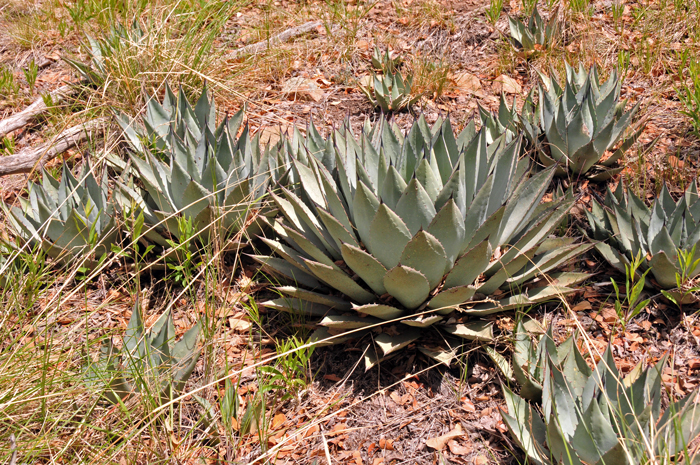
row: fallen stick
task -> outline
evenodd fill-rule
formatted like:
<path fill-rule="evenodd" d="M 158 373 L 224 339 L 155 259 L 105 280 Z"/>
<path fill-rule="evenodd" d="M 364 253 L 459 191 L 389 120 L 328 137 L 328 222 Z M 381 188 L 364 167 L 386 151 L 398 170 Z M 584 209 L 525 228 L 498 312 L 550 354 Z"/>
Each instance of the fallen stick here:
<path fill-rule="evenodd" d="M 105 118 L 98 118 L 76 126 L 75 126 L 64 131 L 50 141 L 35 148 L 28 148 L 21 151 L 15 155 L 10 156 L 0 157 L 0 176 L 30 172 L 36 168 L 41 167 L 47 162 L 81 142 L 88 139 L 89 135 L 102 132 L 108 120 Z"/>
<path fill-rule="evenodd" d="M 24 126 L 33 118 L 38 115 L 47 110 L 43 97 L 40 97 L 28 107 L 4 120 L 0 121 L 0 138 L 11 132 Z M 75 87 L 66 85 L 59 88 L 49 94 L 53 103 L 59 102 L 67 96 L 75 92 Z"/>
<path fill-rule="evenodd" d="M 239 48 L 227 54 L 224 58 L 228 60 L 237 58 L 242 55 L 257 53 L 266 49 L 271 46 L 291 39 L 311 31 L 322 25 L 322 21 L 310 21 L 299 26 L 288 29 L 266 40 L 262 41 Z"/>

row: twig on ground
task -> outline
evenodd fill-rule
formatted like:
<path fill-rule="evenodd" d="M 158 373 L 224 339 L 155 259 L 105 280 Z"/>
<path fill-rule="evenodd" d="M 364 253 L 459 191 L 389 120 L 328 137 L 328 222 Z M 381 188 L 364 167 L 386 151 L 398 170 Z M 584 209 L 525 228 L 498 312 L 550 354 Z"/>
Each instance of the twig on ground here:
<path fill-rule="evenodd" d="M 14 434 L 11 434 L 9 438 L 10 442 L 10 449 L 12 453 L 8 465 L 16 465 L 17 455 L 17 447 L 16 440 Z"/>
<path fill-rule="evenodd" d="M 288 29 L 266 40 L 262 41 L 239 48 L 228 53 L 224 58 L 228 60 L 237 58 L 242 55 L 258 53 L 272 46 L 298 36 L 302 35 L 311 31 L 322 25 L 322 21 L 310 21 L 299 26 Z"/>
<path fill-rule="evenodd" d="M 3 137 L 7 134 L 28 124 L 30 120 L 48 109 L 43 97 L 39 97 L 28 107 L 4 120 L 0 121 L 0 137 Z M 75 92 L 75 87 L 67 85 L 59 88 L 49 94 L 52 102 L 57 103 L 67 96 Z"/>
<path fill-rule="evenodd" d="M 28 148 L 13 156 L 0 157 L 0 176 L 30 172 L 50 160 L 88 138 L 90 134 L 96 134 L 101 132 L 104 128 L 107 122 L 107 118 L 98 118 L 76 126 L 75 126 L 64 131 L 50 141 L 35 148 Z"/>

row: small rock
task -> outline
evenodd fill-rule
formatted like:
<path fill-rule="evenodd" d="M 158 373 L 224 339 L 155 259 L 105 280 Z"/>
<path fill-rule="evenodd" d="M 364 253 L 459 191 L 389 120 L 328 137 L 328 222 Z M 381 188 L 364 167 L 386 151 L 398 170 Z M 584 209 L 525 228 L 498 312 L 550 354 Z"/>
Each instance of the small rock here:
<path fill-rule="evenodd" d="M 324 97 L 324 93 L 313 80 L 302 77 L 295 77 L 286 81 L 282 87 L 282 91 L 288 98 L 297 99 L 312 100 L 316 102 L 320 101 Z"/>
<path fill-rule="evenodd" d="M 481 90 L 482 88 L 480 81 L 476 76 L 472 74 L 467 72 L 462 71 L 455 74 L 452 78 L 456 88 L 460 93 L 472 93 Z"/>
<path fill-rule="evenodd" d="M 495 92 L 497 93 L 518 94 L 522 92 L 522 88 L 519 83 L 512 78 L 505 75 L 501 75 L 495 79 L 493 87 Z"/>

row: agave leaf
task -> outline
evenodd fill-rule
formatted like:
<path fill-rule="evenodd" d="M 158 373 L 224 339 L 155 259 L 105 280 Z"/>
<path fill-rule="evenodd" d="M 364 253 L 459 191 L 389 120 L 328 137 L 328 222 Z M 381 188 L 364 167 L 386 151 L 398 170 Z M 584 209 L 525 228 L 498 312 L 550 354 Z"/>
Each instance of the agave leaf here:
<path fill-rule="evenodd" d="M 668 257 L 665 252 L 659 252 L 653 256 L 649 263 L 654 278 L 663 289 L 671 289 L 677 286 L 675 277 L 678 272 L 678 268 L 676 266 Z"/>
<path fill-rule="evenodd" d="M 428 281 L 422 273 L 412 268 L 402 265 L 398 265 L 387 272 L 384 278 L 384 285 L 388 293 L 398 300 L 404 306 L 409 309 L 413 309 L 419 306 L 425 301 L 429 294 L 431 289 Z"/>
<path fill-rule="evenodd" d="M 428 227 L 435 216 L 436 212 L 433 202 L 426 191 L 416 178 L 413 178 L 396 205 L 396 213 L 401 217 L 408 228 L 411 235 L 414 235 L 420 230 Z"/>
<path fill-rule="evenodd" d="M 452 287 L 439 293 L 428 302 L 428 307 L 432 309 L 437 309 L 439 314 L 450 314 L 454 308 L 471 300 L 476 290 L 475 286 L 469 285 L 464 286 Z"/>
<path fill-rule="evenodd" d="M 438 362 L 443 364 L 449 367 L 452 361 L 456 356 L 456 349 L 449 350 L 439 347 L 433 348 L 429 348 L 422 346 L 418 347 L 419 351 Z"/>
<path fill-rule="evenodd" d="M 310 274 L 302 271 L 285 260 L 273 257 L 255 255 L 251 255 L 252 258 L 263 266 L 263 268 L 294 282 L 313 289 L 321 287 L 320 282 Z"/>
<path fill-rule="evenodd" d="M 464 241 L 464 222 L 461 214 L 454 201 L 451 198 L 434 217 L 430 225 L 428 226 L 427 231 L 439 241 L 445 252 L 447 261 L 444 273 L 450 270 L 455 261 Z"/>
<path fill-rule="evenodd" d="M 369 250 L 388 270 L 398 265 L 402 252 L 412 237 L 409 230 L 399 216 L 382 204 L 379 207 L 370 227 Z"/>
<path fill-rule="evenodd" d="M 354 331 L 349 333 L 337 334 L 332 334 L 327 327 L 319 327 L 309 336 L 309 342 L 315 342 L 317 347 L 320 347 L 344 343 L 352 339 L 359 339 L 367 333 L 363 331 Z"/>
<path fill-rule="evenodd" d="M 502 418 L 512 437 L 525 452 L 532 461 L 537 464 L 545 464 L 550 462 L 546 458 L 544 445 L 547 440 L 546 426 L 540 417 L 536 412 L 528 403 L 504 386 L 503 388 L 504 396 L 509 413 L 501 412 Z"/>
<path fill-rule="evenodd" d="M 341 249 L 341 253 L 347 265 L 378 295 L 382 295 L 386 293 L 386 289 L 384 285 L 384 277 L 387 271 L 383 265 L 371 255 L 356 247 L 346 244 L 342 244 Z"/>
<path fill-rule="evenodd" d="M 261 305 L 265 307 L 298 315 L 314 316 L 323 317 L 329 315 L 335 314 L 335 311 L 330 307 L 324 304 L 303 300 L 298 298 L 286 297 L 270 300 L 262 303 Z"/>
<path fill-rule="evenodd" d="M 343 299 L 325 294 L 309 291 L 298 287 L 290 286 L 280 286 L 275 289 L 289 298 L 297 299 L 320 304 L 339 311 L 347 311 L 352 309 L 353 307 L 351 303 Z"/>
<path fill-rule="evenodd" d="M 493 341 L 493 326 L 491 322 L 481 321 L 474 321 L 468 323 L 452 325 L 446 325 L 442 326 L 442 329 L 451 334 L 465 339 L 483 342 L 489 342 Z"/>
<path fill-rule="evenodd" d="M 431 290 L 434 288 L 442 281 L 444 271 L 447 265 L 447 258 L 444 249 L 438 240 L 430 234 L 421 230 L 414 236 L 404 249 L 401 255 L 399 262 L 403 265 L 420 271 L 428 281 Z"/>
<path fill-rule="evenodd" d="M 172 352 L 173 359 L 176 364 L 176 368 L 173 377 L 175 382 L 174 387 L 175 391 L 179 392 L 183 390 L 185 382 L 191 375 L 199 358 L 200 352 L 197 348 L 197 343 L 200 331 L 200 324 L 198 323 L 184 334 L 181 340 L 174 345 Z"/>
<path fill-rule="evenodd" d="M 309 260 L 303 260 L 309 269 L 317 278 L 346 295 L 350 297 L 355 301 L 361 304 L 366 304 L 371 302 L 375 299 L 373 294 L 365 290 L 352 280 L 348 275 L 341 271 L 320 263 Z"/>
<path fill-rule="evenodd" d="M 399 335 L 392 336 L 385 332 L 378 335 L 373 339 L 376 345 L 381 351 L 384 357 L 385 356 L 397 351 L 418 339 L 420 335 L 420 330 L 413 328 L 404 329 Z"/>
<path fill-rule="evenodd" d="M 446 289 L 472 284 L 486 269 L 489 263 L 491 254 L 490 245 L 488 240 L 484 240 L 458 259 L 454 267 L 447 276 L 445 280 L 444 287 Z"/>
<path fill-rule="evenodd" d="M 366 304 L 368 305 L 354 306 L 353 305 L 353 309 L 359 313 L 367 314 L 384 320 L 392 320 L 398 318 L 404 314 L 404 311 L 395 307 L 390 306 L 381 304 Z"/>
<path fill-rule="evenodd" d="M 319 325 L 338 330 L 343 330 L 365 328 L 374 325 L 378 325 L 383 320 L 369 317 L 363 317 L 352 315 L 327 315 L 318 323 Z"/>
<path fill-rule="evenodd" d="M 401 320 L 401 323 L 408 326 L 419 328 L 425 328 L 433 325 L 438 322 L 443 320 L 443 317 L 439 315 L 421 314 L 421 315 Z"/>

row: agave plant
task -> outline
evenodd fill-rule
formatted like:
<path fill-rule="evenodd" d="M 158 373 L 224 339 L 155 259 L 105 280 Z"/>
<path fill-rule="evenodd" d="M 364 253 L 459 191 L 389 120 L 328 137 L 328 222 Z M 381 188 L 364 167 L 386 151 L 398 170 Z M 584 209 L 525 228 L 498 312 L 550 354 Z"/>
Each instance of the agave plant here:
<path fill-rule="evenodd" d="M 557 19 L 556 14 L 552 14 L 549 20 L 545 22 L 540 15 L 536 5 L 526 25 L 519 20 L 509 17 L 509 24 L 511 40 L 514 46 L 518 49 L 526 53 L 530 53 L 547 49 L 553 46 L 559 38 L 560 30 L 560 24 Z"/>
<path fill-rule="evenodd" d="M 108 198 L 108 187 L 106 171 L 100 182 L 96 179 L 89 164 L 87 162 L 75 178 L 68 167 L 63 168 L 60 182 L 44 171 L 42 184 L 38 185 L 29 181 L 29 195 L 27 199 L 19 198 L 21 207 L 11 207 L 9 218 L 18 236 L 31 244 L 40 246 L 48 255 L 65 263 L 80 259 L 81 266 L 90 269 L 96 266 L 99 259 L 112 250 L 112 246 L 118 244 L 120 237 L 120 231 L 115 220 L 112 205 Z"/>
<path fill-rule="evenodd" d="M 488 111 L 480 105 L 478 107 L 482 125 L 486 130 L 487 142 L 490 143 L 503 134 L 506 134 L 506 141 L 509 141 L 519 133 L 523 133 L 529 146 L 536 148 L 540 146 L 542 133 L 539 124 L 539 108 L 534 102 L 532 89 L 525 98 L 520 114 L 517 110 L 517 99 L 514 97 L 512 105 L 510 109 L 506 101 L 504 94 L 501 94 L 499 109 L 495 114 Z"/>
<path fill-rule="evenodd" d="M 132 150 L 130 158 L 147 192 L 143 193 L 133 187 L 122 185 L 120 200 L 125 206 L 134 202 L 144 214 L 147 223 L 157 228 L 147 237 L 164 246 L 166 242 L 160 235 L 165 233 L 180 240 L 179 218 L 184 218 L 193 223 L 193 229 L 201 242 L 206 242 L 215 237 L 229 238 L 232 234 L 244 231 L 251 235 L 259 233 L 258 215 L 274 215 L 274 209 L 269 209 L 266 200 L 267 189 L 283 178 L 288 168 L 290 152 L 298 149 L 299 143 L 293 150 L 291 143 L 283 139 L 274 147 L 261 148 L 258 136 L 251 138 L 248 126 L 243 128 L 240 137 L 236 138 L 243 119 L 242 111 L 216 125 L 215 103 L 204 90 L 193 109 L 181 89 L 177 99 L 167 86 L 162 105 L 153 98 L 149 100 L 142 126 L 122 114 L 117 117 Z M 301 138 L 295 130 L 295 142 Z"/>
<path fill-rule="evenodd" d="M 120 50 L 124 43 L 138 44 L 143 41 L 146 36 L 137 20 L 128 28 L 119 23 L 111 27 L 109 33 L 103 39 L 96 39 L 87 34 L 87 38 L 89 43 L 86 47 L 91 63 L 87 64 L 67 58 L 63 58 L 67 63 L 77 71 L 84 81 L 94 86 L 101 86 L 107 78 L 108 73 L 105 64 L 105 59 L 110 57 Z"/>
<path fill-rule="evenodd" d="M 642 260 L 637 272 L 639 280 L 649 268 L 654 279 L 646 279 L 647 286 L 665 290 L 678 288 L 677 276 L 683 276 L 690 281 L 700 274 L 700 246 L 700 204 L 696 182 L 692 184 L 675 203 L 666 187 L 663 187 L 652 208 L 647 207 L 642 200 L 619 183 L 617 189 L 613 192 L 608 189 L 603 206 L 593 199 L 591 212 L 587 212 L 594 239 L 601 241 L 595 247 L 611 265 L 623 273 L 634 257 L 641 256 Z M 681 260 L 683 252 L 692 254 L 689 270 Z"/>
<path fill-rule="evenodd" d="M 630 126 L 641 102 L 625 113 L 627 100 L 620 102 L 621 81 L 615 71 L 605 83 L 601 84 L 595 66 L 587 74 L 580 64 L 578 72 L 566 63 L 566 80 L 563 90 L 556 80 L 542 75 L 543 86 L 539 85 L 540 105 L 540 123 L 546 138 L 546 146 L 549 150 L 549 154 L 544 150 L 538 150 L 539 160 L 543 165 L 550 166 L 556 164 L 560 166 L 559 174 L 563 175 L 570 171 L 577 176 L 586 175 L 590 180 L 600 181 L 608 179 L 622 170 L 622 166 L 616 166 L 617 162 L 638 138 L 643 129 L 641 124 L 626 138 L 622 137 Z"/>
<path fill-rule="evenodd" d="M 700 408 L 692 401 L 697 392 L 669 405 L 665 412 L 661 414 L 662 385 L 661 373 L 667 361 L 666 355 L 653 367 L 643 371 L 641 364 L 623 379 L 616 367 L 609 347 L 594 370 L 590 368 L 572 338 L 556 348 L 551 337 L 544 337 L 539 343 L 536 356 L 532 351 L 521 347 L 520 354 L 528 354 L 527 359 L 514 360 L 513 369 L 525 362 L 523 371 L 528 371 L 529 379 L 541 386 L 542 415 L 524 399 L 503 386 L 508 413 L 502 412 L 502 418 L 511 435 L 534 464 L 623 464 L 658 463 L 658 457 L 669 459 L 685 449 L 700 432 Z M 529 342 L 529 336 L 520 327 L 515 339 Z M 538 367 L 533 371 L 532 364 L 536 362 Z"/>
<path fill-rule="evenodd" d="M 403 60 L 400 56 L 390 52 L 388 49 L 383 53 L 378 47 L 375 46 L 371 60 L 372 67 L 383 74 L 386 75 L 395 73 L 400 65 L 401 65 Z"/>
<path fill-rule="evenodd" d="M 378 76 L 373 73 L 370 82 L 367 86 L 360 86 L 361 90 L 372 104 L 375 107 L 379 107 L 385 113 L 400 111 L 406 108 L 410 108 L 420 97 L 420 94 L 416 95 L 412 95 L 412 76 L 407 76 L 405 80 L 399 71 L 395 73 L 387 73 L 382 76 Z"/>
<path fill-rule="evenodd" d="M 336 149 L 333 157 L 309 157 L 308 166 L 296 160 L 293 164 L 303 188 L 298 195 L 286 189 L 274 198 L 284 218 L 275 221 L 274 229 L 281 240 L 264 240 L 280 257 L 255 256 L 268 271 L 297 285 L 276 287 L 283 297 L 265 303 L 268 307 L 322 317 L 314 338 L 322 342 L 332 335 L 334 344 L 373 330 L 375 347 L 368 351 L 365 359 L 367 368 L 419 338 L 422 328 L 435 327 L 455 336 L 483 340 L 491 339 L 491 325 L 481 321 L 466 323 L 466 317 L 482 315 L 554 298 L 572 291 L 571 286 L 587 276 L 580 273 L 551 274 L 551 282 L 541 276 L 589 248 L 570 238 L 548 238 L 573 203 L 571 198 L 540 204 L 554 172 L 550 169 L 529 177 L 527 157 L 519 160 L 521 141 L 519 137 L 507 145 L 503 136 L 488 146 L 485 128 L 476 133 L 472 123 L 456 138 L 448 118 L 430 128 L 421 116 L 405 137 L 397 128 L 383 122 L 365 130 L 358 141 L 348 130 L 339 130 L 332 136 Z M 422 348 L 427 354 L 447 364 L 454 352 L 451 348 Z M 541 282 L 535 287 L 528 288 L 534 279 Z"/>
<path fill-rule="evenodd" d="M 105 399 L 115 404 L 136 393 L 149 394 L 161 403 L 165 403 L 181 392 L 192 373 L 198 360 L 200 352 L 197 345 L 200 330 L 199 323 L 189 329 L 177 343 L 174 342 L 176 336 L 172 315 L 168 313 L 160 317 L 151 329 L 146 333 L 138 301 L 137 301 L 126 329 L 121 352 L 116 351 L 110 338 L 102 346 L 99 359 L 95 362 L 87 365 L 84 372 L 84 381 L 91 388 L 99 389 Z"/>

